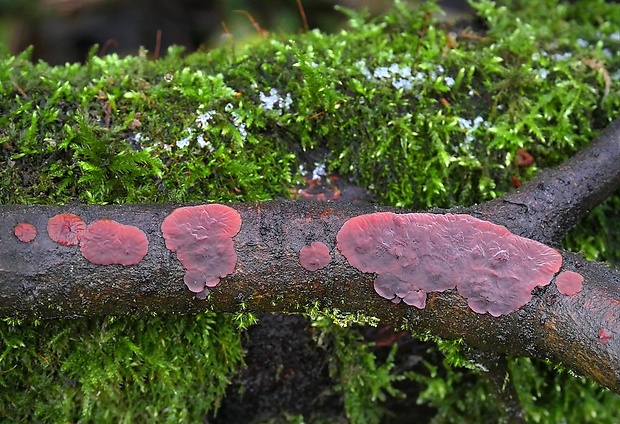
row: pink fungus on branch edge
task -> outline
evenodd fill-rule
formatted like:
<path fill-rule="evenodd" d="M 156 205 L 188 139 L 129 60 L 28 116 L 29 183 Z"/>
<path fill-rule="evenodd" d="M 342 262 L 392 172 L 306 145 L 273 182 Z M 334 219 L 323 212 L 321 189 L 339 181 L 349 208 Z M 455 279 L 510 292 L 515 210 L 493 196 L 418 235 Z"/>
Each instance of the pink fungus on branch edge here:
<path fill-rule="evenodd" d="M 375 291 L 383 297 L 397 303 L 402 299 L 406 303 L 421 309 L 425 307 L 427 293 L 444 291 L 456 287 L 460 295 L 466 298 L 469 306 L 476 313 L 488 313 L 495 317 L 516 311 L 531 300 L 531 293 L 534 287 L 548 285 L 561 266 L 562 258 L 559 252 L 538 242 L 515 235 L 504 227 L 466 215 L 421 213 L 403 214 L 383 212 L 359 216 L 348 220 L 337 234 L 337 246 L 352 266 L 363 272 L 377 274 L 374 284 Z"/>
<path fill-rule="evenodd" d="M 232 208 L 219 204 L 211 204 L 195 206 L 183 207 L 176 209 L 163 220 L 161 227 L 166 246 L 171 251 L 177 253 L 177 257 L 187 271 L 184 277 L 184 281 L 189 290 L 199 294 L 199 299 L 209 293 L 208 287 L 214 287 L 219 283 L 220 279 L 234 272 L 237 258 L 232 239 L 239 231 L 241 227 L 241 218 L 238 212 Z"/>
<path fill-rule="evenodd" d="M 556 283 L 558 290 L 561 294 L 566 295 L 572 296 L 581 291 L 583 286 L 584 277 L 576 272 L 570 271 L 564 271 L 559 274 L 556 278 Z"/>
<path fill-rule="evenodd" d="M 36 228 L 32 224 L 24 222 L 17 224 L 14 228 L 14 235 L 22 242 L 26 243 L 30 242 L 35 239 L 37 233 Z"/>
<path fill-rule="evenodd" d="M 314 242 L 309 245 L 302 247 L 299 254 L 300 265 L 308 271 L 315 271 L 324 268 L 330 263 L 331 259 L 329 248 L 323 242 Z"/>
<path fill-rule="evenodd" d="M 49 219 L 47 226 L 48 235 L 56 243 L 66 246 L 73 246 L 78 244 L 82 235 L 86 229 L 86 225 L 82 219 L 78 216 L 73 214 L 58 214 Z"/>
<path fill-rule="evenodd" d="M 101 265 L 111 265 L 115 264 L 127 266 L 138 264 L 144 257 L 148 250 L 148 241 L 143 231 L 134 226 L 124 225 L 112 220 L 104 219 L 90 223 L 82 234 L 80 240 L 80 249 L 83 256 L 91 263 Z"/>
<path fill-rule="evenodd" d="M 612 334 L 611 331 L 606 328 L 601 328 L 599 332 L 599 339 L 602 344 L 606 344 L 610 342 L 612 338 Z"/>

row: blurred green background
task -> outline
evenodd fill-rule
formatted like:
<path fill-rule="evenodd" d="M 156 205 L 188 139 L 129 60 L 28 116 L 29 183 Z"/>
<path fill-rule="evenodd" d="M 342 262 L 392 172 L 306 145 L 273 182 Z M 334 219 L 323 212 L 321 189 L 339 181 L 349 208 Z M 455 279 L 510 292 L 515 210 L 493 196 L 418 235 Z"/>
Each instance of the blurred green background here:
<path fill-rule="evenodd" d="M 161 30 L 160 51 L 164 53 L 169 45 L 183 45 L 188 51 L 219 46 L 230 34 L 236 42 L 247 42 L 259 35 L 253 21 L 266 31 L 289 34 L 305 30 L 297 0 L 279 0 L 264 2 L 245 0 L 221 1 L 181 0 L 177 1 L 163 0 L 0 0 L 0 44 L 8 46 L 11 53 L 16 54 L 33 45 L 33 60 L 41 59 L 53 65 L 68 62 L 81 62 L 86 58 L 89 50 L 95 44 L 100 46 L 100 53 L 137 54 L 141 45 L 152 54 L 157 51 L 157 33 Z M 336 5 L 357 10 L 367 9 L 371 15 L 376 15 L 391 9 L 391 0 L 303 0 L 303 7 L 309 28 L 317 28 L 327 32 L 334 32 L 343 25 L 346 19 L 344 14 L 335 10 Z M 447 17 L 453 18 L 465 15 L 472 11 L 465 0 L 450 0 L 441 2 Z M 409 0 L 414 8 L 420 1 Z"/>

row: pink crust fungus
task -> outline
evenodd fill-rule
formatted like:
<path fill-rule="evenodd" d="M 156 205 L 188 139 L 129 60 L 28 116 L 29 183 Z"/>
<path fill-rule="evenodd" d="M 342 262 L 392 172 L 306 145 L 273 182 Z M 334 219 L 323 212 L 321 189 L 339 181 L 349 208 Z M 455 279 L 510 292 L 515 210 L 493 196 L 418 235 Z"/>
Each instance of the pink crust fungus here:
<path fill-rule="evenodd" d="M 601 328 L 599 331 L 599 339 L 602 344 L 607 344 L 612 339 L 612 335 L 611 331 L 606 328 Z"/>
<path fill-rule="evenodd" d="M 561 265 L 562 258 L 559 252 L 540 243 L 513 234 L 504 227 L 466 215 L 421 213 L 403 214 L 381 212 L 356 217 L 347 221 L 337 234 L 337 246 L 352 266 L 363 272 L 377 274 L 374 284 L 375 292 L 397 304 L 401 299 L 407 304 L 421 309 L 425 307 L 427 293 L 444 291 L 456 287 L 460 295 L 466 298 L 469 306 L 476 313 L 488 313 L 495 317 L 516 311 L 531 300 L 531 292 L 535 287 L 549 284 Z"/>
<path fill-rule="evenodd" d="M 32 224 L 24 222 L 17 224 L 14 228 L 14 235 L 22 242 L 26 243 L 30 242 L 35 239 L 37 233 L 36 228 Z"/>
<path fill-rule="evenodd" d="M 308 271 L 315 271 L 324 268 L 330 263 L 331 259 L 329 248 L 323 242 L 314 242 L 309 245 L 302 247 L 299 254 L 300 265 Z"/>
<path fill-rule="evenodd" d="M 582 289 L 582 284 L 584 280 L 583 276 L 575 272 L 569 271 L 565 271 L 556 276 L 556 283 L 558 290 L 561 294 L 566 295 L 572 296 L 581 291 Z"/>
<path fill-rule="evenodd" d="M 82 235 L 86 229 L 86 225 L 82 219 L 78 216 L 73 214 L 59 214 L 49 219 L 47 226 L 48 235 L 56 243 L 66 246 L 74 246 L 78 244 Z"/>
<path fill-rule="evenodd" d="M 220 279 L 234 272 L 237 256 L 231 239 L 239 232 L 241 225 L 241 217 L 237 211 L 227 206 L 219 204 L 202 205 L 178 208 L 165 218 L 161 227 L 166 246 L 171 252 L 176 252 L 179 260 L 187 270 L 183 280 L 191 292 L 205 294 L 209 287 L 214 287 L 219 283 Z"/>
<path fill-rule="evenodd" d="M 138 264 L 144 257 L 148 250 L 148 241 L 143 231 L 134 226 L 124 225 L 112 220 L 104 219 L 90 223 L 82 234 L 80 240 L 80 249 L 84 257 L 91 263 L 101 265 L 108 265 L 117 264 L 126 266 Z"/>

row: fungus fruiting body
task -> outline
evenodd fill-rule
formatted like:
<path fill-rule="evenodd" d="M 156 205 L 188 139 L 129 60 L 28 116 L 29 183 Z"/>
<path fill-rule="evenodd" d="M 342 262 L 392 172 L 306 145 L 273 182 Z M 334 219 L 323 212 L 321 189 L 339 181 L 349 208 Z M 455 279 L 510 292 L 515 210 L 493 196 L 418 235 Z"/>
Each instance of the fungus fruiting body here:
<path fill-rule="evenodd" d="M 575 272 L 571 271 L 564 271 L 559 274 L 556 278 L 556 283 L 558 290 L 561 294 L 572 296 L 578 293 L 582 290 L 582 284 L 584 280 L 583 276 Z"/>
<path fill-rule="evenodd" d="M 331 259 L 329 248 L 323 242 L 314 242 L 301 248 L 299 255 L 299 260 L 302 267 L 309 271 L 316 271 L 325 267 L 330 263 Z"/>
<path fill-rule="evenodd" d="M 241 227 L 241 217 L 237 211 L 227 206 L 219 204 L 211 204 L 178 208 L 164 219 L 161 227 L 166 246 L 171 252 L 176 252 L 178 258 L 187 271 L 184 277 L 184 281 L 189 290 L 195 293 L 208 293 L 208 288 L 216 286 L 222 278 L 234 272 L 237 258 L 232 239 L 239 231 Z"/>
<path fill-rule="evenodd" d="M 80 249 L 84 257 L 91 263 L 101 265 L 111 265 L 115 264 L 127 266 L 138 264 L 144 257 L 148 250 L 148 241 L 143 231 L 134 226 L 124 225 L 112 220 L 104 219 L 90 223 L 81 235 L 80 240 Z"/>
<path fill-rule="evenodd" d="M 516 160 L 518 165 L 522 167 L 527 167 L 531 166 L 534 162 L 534 157 L 526 150 L 522 148 L 521 148 L 517 150 L 516 155 Z"/>
<path fill-rule="evenodd" d="M 534 287 L 548 285 L 562 264 L 562 258 L 559 252 L 540 243 L 513 234 L 504 227 L 466 215 L 421 213 L 403 214 L 381 212 L 356 217 L 347 221 L 337 234 L 337 246 L 351 265 L 363 272 L 377 274 L 374 284 L 375 291 L 383 297 L 396 303 L 401 300 L 410 305 L 420 308 L 425 308 L 427 293 L 444 291 L 456 287 L 459 294 L 466 298 L 470 308 L 477 313 L 488 313 L 495 317 L 516 311 L 530 301 Z"/>
<path fill-rule="evenodd" d="M 601 328 L 599 331 L 599 339 L 602 344 L 607 344 L 612 339 L 612 335 L 611 331 L 606 328 Z"/>
<path fill-rule="evenodd" d="M 14 234 L 21 242 L 28 243 L 35 239 L 37 234 L 36 228 L 31 224 L 25 222 L 17 224 L 14 228 Z"/>
<path fill-rule="evenodd" d="M 74 246 L 78 244 L 82 235 L 86 229 L 86 225 L 82 219 L 78 216 L 73 214 L 58 214 L 49 219 L 47 226 L 47 231 L 50 238 L 57 243 L 66 246 Z"/>

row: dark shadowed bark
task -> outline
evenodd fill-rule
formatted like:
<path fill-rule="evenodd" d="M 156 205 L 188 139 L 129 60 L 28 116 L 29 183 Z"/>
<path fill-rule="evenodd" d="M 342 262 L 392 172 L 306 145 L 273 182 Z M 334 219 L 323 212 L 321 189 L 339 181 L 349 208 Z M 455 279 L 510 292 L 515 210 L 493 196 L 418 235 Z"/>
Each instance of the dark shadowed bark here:
<path fill-rule="evenodd" d="M 198 300 L 183 284 L 184 269 L 175 254 L 166 249 L 160 227 L 163 219 L 175 209 L 175 205 L 80 206 L 2 206 L 0 221 L 0 315 L 8 316 L 52 318 L 112 314 L 146 314 L 156 312 L 194 313 L 202 310 L 225 311 L 299 312 L 312 305 L 375 316 L 385 323 L 419 332 L 427 331 L 447 339 L 462 338 L 472 347 L 501 354 L 547 358 L 565 365 L 620 393 L 620 273 L 600 263 L 589 262 L 575 254 L 563 252 L 563 270 L 578 271 L 585 279 L 583 291 L 572 297 L 560 294 L 554 284 L 535 290 L 533 300 L 518 311 L 497 318 L 473 312 L 456 290 L 429 294 L 426 308 L 422 310 L 402 304 L 394 304 L 378 296 L 373 289 L 374 275 L 363 273 L 351 267 L 335 247 L 337 232 L 349 218 L 378 211 L 393 210 L 376 206 L 292 201 L 273 201 L 261 203 L 230 204 L 241 214 L 242 228 L 233 239 L 238 258 L 234 273 L 220 282 L 205 301 Z M 518 192 L 489 203 L 470 208 L 457 208 L 446 212 L 467 213 L 506 226 L 513 232 L 542 242 L 555 244 L 589 210 L 620 187 L 620 122 L 615 122 L 590 146 L 557 169 L 544 172 Z M 92 265 L 81 254 L 78 246 L 61 246 L 47 237 L 47 220 L 59 213 L 74 213 L 89 223 L 105 217 L 145 231 L 149 244 L 148 254 L 137 266 Z M 332 261 L 327 268 L 310 273 L 299 265 L 299 250 L 315 240 L 325 243 L 331 251 Z M 15 225 L 21 222 L 33 223 L 39 233 L 33 242 L 21 243 L 13 234 Z"/>

